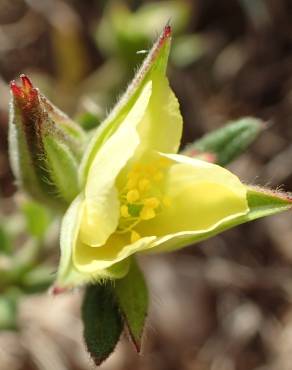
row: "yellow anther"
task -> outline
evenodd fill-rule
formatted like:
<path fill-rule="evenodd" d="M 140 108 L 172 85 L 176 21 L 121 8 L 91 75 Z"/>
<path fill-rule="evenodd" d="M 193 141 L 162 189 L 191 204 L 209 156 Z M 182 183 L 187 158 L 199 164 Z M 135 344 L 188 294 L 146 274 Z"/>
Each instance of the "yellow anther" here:
<path fill-rule="evenodd" d="M 136 189 L 132 189 L 134 190 L 131 190 L 127 193 L 126 198 L 129 203 L 133 203 L 137 201 L 140 197 L 139 191 Z"/>
<path fill-rule="evenodd" d="M 127 189 L 132 190 L 130 189 L 134 189 L 137 185 L 137 180 L 133 178 L 129 178 L 129 180 L 128 180 L 126 185 Z"/>
<path fill-rule="evenodd" d="M 169 207 L 170 207 L 171 203 L 171 201 L 169 197 L 165 196 L 162 201 L 164 206 Z"/>
<path fill-rule="evenodd" d="M 150 181 L 148 179 L 144 178 L 140 180 L 138 184 L 139 190 L 143 192 L 144 191 L 145 191 L 149 190 L 150 186 Z"/>
<path fill-rule="evenodd" d="M 130 216 L 128 209 L 128 206 L 124 205 L 123 204 L 120 208 L 120 212 L 121 216 L 126 218 Z"/>
<path fill-rule="evenodd" d="M 143 202 L 146 207 L 153 208 L 155 209 L 156 208 L 160 205 L 160 200 L 159 202 L 158 198 L 154 197 L 149 197 L 151 198 L 146 198 Z"/>
<path fill-rule="evenodd" d="M 158 182 L 162 180 L 163 178 L 163 173 L 159 171 L 157 171 L 154 176 L 153 178 L 155 179 L 153 180 Z"/>
<path fill-rule="evenodd" d="M 156 166 L 150 164 L 146 166 L 145 167 L 146 172 L 152 176 L 157 172 Z"/>
<path fill-rule="evenodd" d="M 133 243 L 139 240 L 141 237 L 139 233 L 133 230 L 131 232 L 131 238 L 130 236 L 131 242 L 132 243 Z"/>
<path fill-rule="evenodd" d="M 153 208 L 145 206 L 144 206 L 141 212 L 140 211 L 140 216 L 141 220 L 149 220 L 155 217 L 156 215 L 156 214 Z"/>
<path fill-rule="evenodd" d="M 134 242 L 140 239 L 141 237 L 137 232 L 133 230 L 140 222 L 150 220 L 154 218 L 163 211 L 164 206 L 169 207 L 171 203 L 169 199 L 165 197 L 163 199 L 162 189 L 160 189 L 160 184 L 153 183 L 163 180 L 165 173 L 165 169 L 169 164 L 170 160 L 162 158 L 162 159 L 152 163 L 143 164 L 139 163 L 134 164 L 131 169 L 127 174 L 126 183 L 122 189 L 120 195 L 121 206 L 120 209 L 120 223 L 118 228 L 118 232 L 123 233 L 130 233 L 131 242 Z"/>

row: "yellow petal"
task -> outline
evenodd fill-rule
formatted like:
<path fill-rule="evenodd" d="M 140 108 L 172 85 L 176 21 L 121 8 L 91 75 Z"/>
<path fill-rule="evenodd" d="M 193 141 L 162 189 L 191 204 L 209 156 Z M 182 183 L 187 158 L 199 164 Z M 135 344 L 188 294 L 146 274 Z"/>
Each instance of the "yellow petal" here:
<path fill-rule="evenodd" d="M 118 195 L 115 186 L 116 179 L 122 169 L 133 155 L 139 143 L 139 137 L 137 134 L 136 128 L 145 113 L 151 94 L 151 81 L 144 88 L 132 109 L 126 117 L 124 122 L 99 150 L 91 165 L 85 187 L 85 202 L 80 231 L 80 237 L 83 243 L 93 246 L 101 247 L 115 230 L 117 226 L 120 214 Z"/>
<path fill-rule="evenodd" d="M 174 238 L 180 238 L 187 235 L 189 243 L 191 235 L 203 233 L 207 232 L 230 220 L 234 219 L 247 213 L 249 209 L 246 194 L 246 188 L 237 177 L 227 170 L 217 165 L 194 159 L 178 155 L 167 155 L 166 157 L 172 161 L 166 176 L 165 188 L 163 189 L 164 195 L 169 201 L 167 207 L 162 208 L 162 210 L 155 218 L 139 224 L 137 230 L 141 235 L 146 236 L 154 235 L 163 238 L 156 241 L 152 246 L 155 250 L 160 242 Z M 163 250 L 167 250 L 166 246 Z"/>
<path fill-rule="evenodd" d="M 81 197 L 79 196 L 72 202 L 65 215 L 62 221 L 60 239 L 61 254 L 57 277 L 57 281 L 62 283 L 67 280 L 67 276 L 73 268 L 72 263 L 72 257 L 73 247 L 76 243 L 78 236 L 81 220 L 83 206 L 83 202 Z"/>
<path fill-rule="evenodd" d="M 182 125 L 183 123 L 179 108 L 179 104 L 176 97 L 170 87 L 167 78 L 158 74 L 153 73 L 152 82 L 152 93 L 149 104 L 147 108 L 146 113 L 143 119 L 139 124 L 138 131 L 141 143 L 135 155 L 137 159 L 145 153 L 149 151 L 154 150 L 169 153 L 176 153 L 179 147 L 182 131 Z"/>
<path fill-rule="evenodd" d="M 165 76 L 168 58 L 170 49 L 171 33 L 169 26 L 166 26 L 161 34 L 156 41 L 130 84 L 124 94 L 119 100 L 108 116 L 97 129 L 91 140 L 83 157 L 80 167 L 80 182 L 82 186 L 85 184 L 87 175 L 92 162 L 97 153 L 104 144 L 115 132 L 123 122 L 126 115 L 132 108 L 144 87 L 149 81 L 153 81 L 156 75 L 158 81 Z"/>
<path fill-rule="evenodd" d="M 129 243 L 129 235 L 119 234 L 113 234 L 108 240 L 105 245 L 99 248 L 90 247 L 84 244 L 79 240 L 75 246 L 73 257 L 74 265 L 78 271 L 87 274 L 96 274 L 100 271 L 104 271 L 105 269 L 114 268 L 115 264 L 126 259 L 131 255 L 135 253 L 149 248 L 151 244 L 156 238 L 154 237 L 144 237 L 132 243 Z"/>
<path fill-rule="evenodd" d="M 129 262 L 126 258 L 113 265 L 109 265 L 107 269 L 99 269 L 88 273 L 77 270 L 73 260 L 73 253 L 76 248 L 78 240 L 78 234 L 82 215 L 83 201 L 81 197 L 77 197 L 72 203 L 65 215 L 62 222 L 60 243 L 61 249 L 61 255 L 55 287 L 59 289 L 69 288 L 106 278 L 112 278 L 116 279 L 124 277 L 127 273 L 129 268 Z"/>

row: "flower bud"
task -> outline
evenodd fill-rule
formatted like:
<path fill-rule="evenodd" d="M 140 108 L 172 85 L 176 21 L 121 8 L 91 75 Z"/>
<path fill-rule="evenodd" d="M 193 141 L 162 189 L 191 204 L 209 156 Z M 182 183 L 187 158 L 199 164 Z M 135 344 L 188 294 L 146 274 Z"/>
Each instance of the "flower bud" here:
<path fill-rule="evenodd" d="M 84 135 L 81 129 L 63 113 L 55 107 L 36 89 L 26 75 L 21 75 L 22 86 L 18 86 L 14 80 L 10 85 L 12 96 L 12 100 L 10 108 L 9 137 L 9 146 L 10 160 L 13 172 L 19 186 L 30 195 L 37 200 L 56 208 L 63 208 L 78 194 L 78 185 L 77 168 L 84 141 Z"/>

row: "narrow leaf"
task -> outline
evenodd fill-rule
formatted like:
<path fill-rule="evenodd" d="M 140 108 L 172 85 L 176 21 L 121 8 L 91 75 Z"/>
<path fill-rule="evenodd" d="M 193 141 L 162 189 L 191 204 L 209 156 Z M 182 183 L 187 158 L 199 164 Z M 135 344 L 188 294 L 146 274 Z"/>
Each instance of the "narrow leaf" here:
<path fill-rule="evenodd" d="M 16 330 L 17 326 L 17 298 L 12 295 L 14 294 L 10 294 L 8 293 L 6 294 L 2 294 L 0 298 L 0 331 L 5 330 Z"/>
<path fill-rule="evenodd" d="M 88 352 L 89 352 L 96 365 L 100 365 L 113 351 L 119 339 L 123 329 L 123 322 L 118 307 L 117 303 L 113 294 L 112 288 L 108 283 L 103 285 L 92 285 L 87 287 L 84 298 L 82 308 L 82 317 L 84 328 L 84 337 Z"/>
<path fill-rule="evenodd" d="M 6 254 L 10 254 L 12 251 L 12 242 L 11 237 L 7 231 L 5 227 L 5 224 L 0 224 L 0 252 Z M 2 223 L 2 220 L 1 221 Z"/>
<path fill-rule="evenodd" d="M 25 218 L 26 224 L 26 228 L 30 235 L 35 237 L 39 239 L 43 238 L 52 219 L 48 209 L 44 207 L 40 204 L 36 202 L 32 201 L 27 201 L 21 205 L 21 208 Z"/>
<path fill-rule="evenodd" d="M 118 299 L 118 302 L 128 328 L 130 336 L 138 353 L 140 352 L 141 346 L 141 341 L 146 318 L 148 309 L 148 289 L 142 272 L 134 259 L 133 258 L 129 273 L 122 279 L 117 280 L 115 284 L 115 293 Z"/>
<path fill-rule="evenodd" d="M 232 161 L 246 150 L 257 137 L 264 127 L 263 122 L 257 119 L 250 117 L 246 117 L 230 123 L 219 129 L 207 134 L 193 144 L 188 145 L 183 151 L 182 154 L 193 156 L 197 156 L 203 153 L 207 153 L 215 155 L 217 164 L 224 166 Z"/>
<path fill-rule="evenodd" d="M 25 273 L 22 277 L 21 281 L 21 285 L 23 290 L 26 294 L 31 293 L 37 293 L 42 292 L 50 287 L 54 280 L 54 268 L 50 266 L 44 265 L 37 265 L 37 266 Z"/>

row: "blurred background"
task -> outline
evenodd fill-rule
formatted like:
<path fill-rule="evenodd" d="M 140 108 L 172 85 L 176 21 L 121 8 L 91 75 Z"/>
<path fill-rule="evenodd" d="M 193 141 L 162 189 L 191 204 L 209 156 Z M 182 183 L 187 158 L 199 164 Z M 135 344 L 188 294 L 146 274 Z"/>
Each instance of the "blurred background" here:
<path fill-rule="evenodd" d="M 21 214 L 15 209 L 19 202 L 7 157 L 7 133 L 9 102 L 8 82 L 26 72 L 35 85 L 57 105 L 77 120 L 86 130 L 97 126 L 120 95 L 155 38 L 170 19 L 174 33 L 169 69 L 171 85 L 179 99 L 185 123 L 182 146 L 193 141 L 205 133 L 220 127 L 230 120 L 249 115 L 264 119 L 267 127 L 247 153 L 228 166 L 245 182 L 292 190 L 292 4 L 289 0 L 181 0 L 174 1 L 30 0 L 0 0 L 0 242 L 9 249 L 9 236 L 18 227 L 23 231 L 26 227 L 38 237 L 50 216 L 40 209 L 36 230 L 34 224 L 26 225 L 33 204 L 22 208 Z M 138 356 L 125 337 L 101 368 L 111 370 L 292 370 L 292 216 L 284 214 L 238 227 L 201 244 L 170 255 L 143 257 L 140 261 L 150 288 L 152 305 L 147 325 L 142 356 Z M 94 368 L 83 346 L 79 309 L 81 292 L 55 297 L 46 294 L 24 295 L 16 307 L 14 297 L 20 293 L 15 287 L 0 299 L 0 325 L 4 330 L 0 332 L 0 370 L 82 370 Z M 9 266 L 9 259 L 1 256 L 0 267 Z M 33 276 L 22 283 L 28 293 Z M 58 242 L 50 240 L 57 257 Z M 16 242 L 21 243 L 26 235 L 21 235 Z M 2 325 L 1 316 L 9 320 Z"/>

